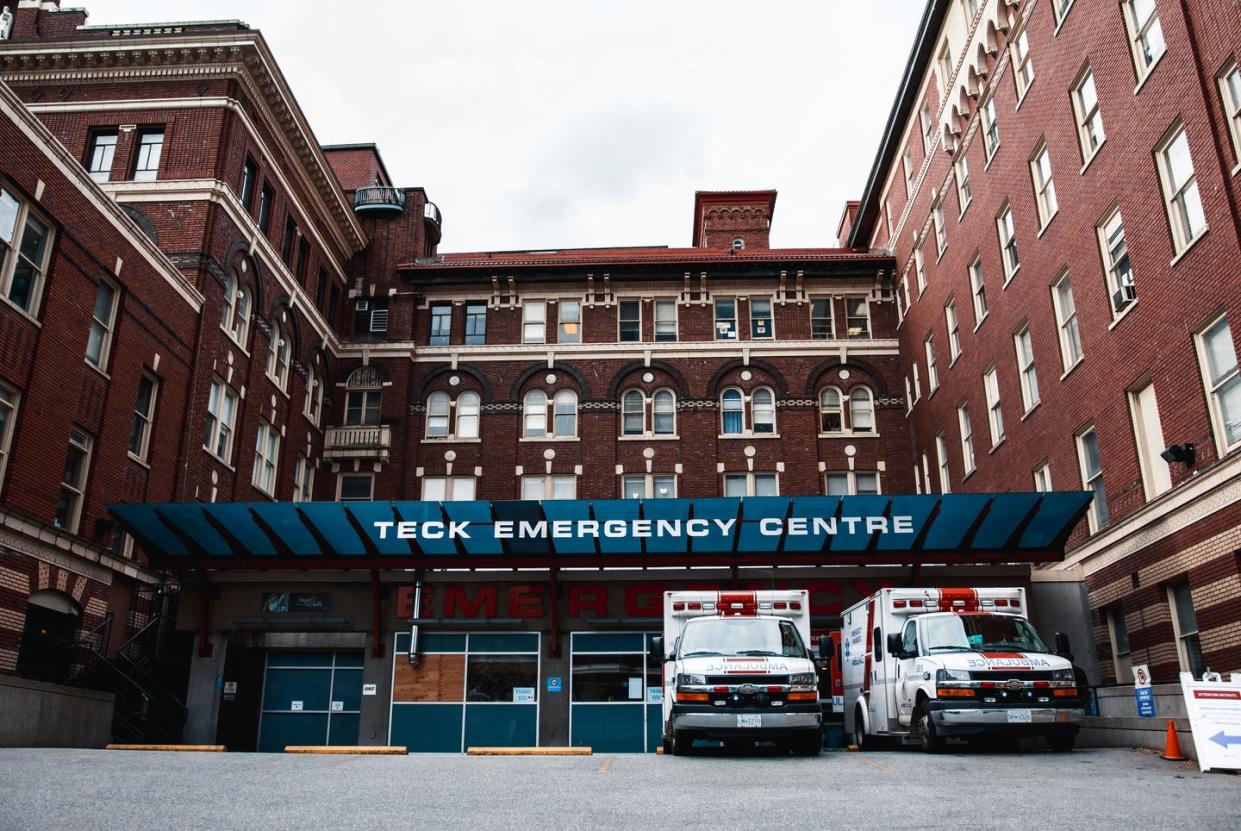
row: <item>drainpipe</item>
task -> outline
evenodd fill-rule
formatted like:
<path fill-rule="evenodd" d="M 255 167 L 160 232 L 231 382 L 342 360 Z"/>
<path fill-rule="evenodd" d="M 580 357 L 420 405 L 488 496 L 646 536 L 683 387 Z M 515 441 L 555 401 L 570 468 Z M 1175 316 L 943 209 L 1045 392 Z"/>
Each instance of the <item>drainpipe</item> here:
<path fill-rule="evenodd" d="M 423 581 L 423 569 L 418 569 L 415 573 L 415 581 L 413 603 L 413 615 L 414 621 L 411 625 L 410 632 L 410 641 L 408 658 L 410 666 L 417 666 L 419 661 L 418 656 L 418 645 L 419 625 L 416 621 L 420 618 Z"/>

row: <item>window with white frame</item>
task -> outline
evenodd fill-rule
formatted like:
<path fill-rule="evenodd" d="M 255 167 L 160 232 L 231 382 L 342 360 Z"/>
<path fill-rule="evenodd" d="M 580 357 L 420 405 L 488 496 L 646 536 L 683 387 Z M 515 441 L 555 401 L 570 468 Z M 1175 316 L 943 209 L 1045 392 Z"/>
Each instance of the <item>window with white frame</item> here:
<path fill-rule="evenodd" d="M 833 303 L 830 297 L 813 297 L 810 303 L 811 327 L 812 339 L 834 339 Z"/>
<path fill-rule="evenodd" d="M 306 456 L 299 455 L 296 462 L 294 472 L 294 479 L 293 502 L 306 502 L 313 501 L 314 477 L 314 466 Z"/>
<path fill-rule="evenodd" d="M 623 300 L 618 303 L 618 338 L 620 342 L 638 342 L 642 340 L 641 300 Z"/>
<path fill-rule="evenodd" d="M 1137 300 L 1135 283 L 1123 220 L 1118 207 L 1102 222 L 1096 228 L 1113 314 L 1118 315 Z"/>
<path fill-rule="evenodd" d="M 106 280 L 101 280 L 97 285 L 92 314 L 92 318 L 86 351 L 86 361 L 102 371 L 107 365 L 116 321 L 117 307 L 117 288 Z"/>
<path fill-rule="evenodd" d="M 252 485 L 269 495 L 274 495 L 277 476 L 280 434 L 274 427 L 264 420 L 260 420 L 256 440 L 256 448 L 252 476 Z"/>
<path fill-rule="evenodd" d="M 530 475 L 521 477 L 521 499 L 530 501 L 543 500 L 567 500 L 576 498 L 576 475 Z"/>
<path fill-rule="evenodd" d="M 569 438 L 577 436 L 577 395 L 573 390 L 562 389 L 550 397 L 541 390 L 532 390 L 526 394 L 523 403 L 524 436 L 528 438 Z"/>
<path fill-rule="evenodd" d="M 715 340 L 736 340 L 738 336 L 737 327 L 737 311 L 735 298 L 717 298 L 714 303 Z"/>
<path fill-rule="evenodd" d="M 677 301 L 672 299 L 656 299 L 654 303 L 655 323 L 655 342 L 674 342 L 678 340 L 678 334 Z"/>
<path fill-rule="evenodd" d="M 941 493 L 946 494 L 951 493 L 950 482 L 950 475 L 948 461 L 947 440 L 944 433 L 941 433 L 936 436 L 936 454 L 938 474 Z"/>
<path fill-rule="evenodd" d="M 992 367 L 983 373 L 984 390 L 988 413 L 988 418 L 992 448 L 998 446 L 1005 438 L 1004 426 L 996 368 Z"/>
<path fill-rule="evenodd" d="M 1172 232 L 1174 249 L 1178 254 L 1188 248 L 1207 228 L 1198 185 L 1184 126 L 1178 123 L 1156 149 L 1156 156 L 1165 199 L 1165 206 Z"/>
<path fill-rule="evenodd" d="M 223 380 L 215 378 L 212 382 L 209 394 L 207 416 L 205 426 L 204 448 L 226 463 L 230 463 L 232 448 L 232 440 L 239 398 Z"/>
<path fill-rule="evenodd" d="M 912 364 L 912 383 L 915 403 L 921 399 L 921 383 L 919 366 L 916 357 Z"/>
<path fill-rule="evenodd" d="M 153 181 L 157 179 L 165 136 L 163 128 L 142 130 L 139 135 L 134 169 L 133 180 L 138 182 Z"/>
<path fill-rule="evenodd" d="M 845 299 L 847 338 L 852 339 L 862 339 L 871 337 L 869 302 L 868 297 L 848 297 Z"/>
<path fill-rule="evenodd" d="M 772 298 L 757 298 L 751 297 L 750 302 L 751 339 L 774 339 L 774 321 L 772 311 Z"/>
<path fill-rule="evenodd" d="M 542 343 L 546 341 L 546 315 L 547 305 L 545 301 L 538 300 L 523 301 L 522 308 L 523 319 L 522 338 L 522 343 Z"/>
<path fill-rule="evenodd" d="M 558 343 L 580 343 L 582 339 L 582 314 L 581 302 L 577 300 L 561 300 L 558 304 Z"/>
<path fill-rule="evenodd" d="M 920 113 L 920 123 L 924 146 L 924 153 L 929 154 L 934 142 L 935 125 L 935 121 L 929 101 L 925 95 Z"/>
<path fill-rule="evenodd" d="M 89 151 L 87 157 L 87 170 L 90 176 L 95 182 L 104 183 L 109 182 L 119 138 L 119 133 L 115 130 L 97 130 L 92 133 Z"/>
<path fill-rule="evenodd" d="M 0 383 L 0 482 L 3 482 L 7 466 L 20 398 L 18 391 Z"/>
<path fill-rule="evenodd" d="M 1077 434 L 1076 441 L 1083 489 L 1092 493 L 1093 497 L 1088 514 L 1088 522 L 1091 534 L 1108 525 L 1110 520 L 1097 435 L 1093 426 Z"/>
<path fill-rule="evenodd" d="M 144 372 L 139 378 L 128 450 L 133 457 L 145 462 L 148 457 L 155 407 L 158 394 L 158 380 L 153 376 Z"/>
<path fill-rule="evenodd" d="M 1013 41 L 1012 52 L 1012 64 L 1017 91 L 1018 103 L 1023 99 L 1035 77 L 1034 66 L 1030 54 L 1028 31 L 1024 28 Z"/>
<path fill-rule="evenodd" d="M 460 394 L 455 401 L 445 392 L 437 392 L 429 396 L 427 404 L 426 439 L 462 440 L 471 440 L 479 438 L 481 396 L 471 390 Z"/>
<path fill-rule="evenodd" d="M 1156 6 L 1156 0 L 1126 0 L 1123 4 L 1130 43 L 1136 73 L 1139 83 L 1145 78 L 1165 52 L 1166 46 Z"/>
<path fill-rule="evenodd" d="M 725 474 L 723 478 L 724 492 L 724 497 L 767 496 L 779 496 L 778 475 L 774 473 L 757 473 L 751 472 L 739 474 Z"/>
<path fill-rule="evenodd" d="M 241 285 L 235 274 L 231 274 L 225 286 L 225 295 L 221 318 L 221 328 L 228 334 L 231 339 L 244 349 L 248 334 L 250 310 L 250 296 L 246 288 Z"/>
<path fill-rule="evenodd" d="M 963 152 L 955 165 L 955 177 L 957 186 L 959 205 L 959 212 L 963 214 L 972 200 L 972 193 L 967 155 Z"/>
<path fill-rule="evenodd" d="M 954 363 L 961 353 L 961 347 L 959 325 L 955 307 L 955 299 L 950 297 L 945 304 L 944 310 L 950 350 L 950 363 Z"/>
<path fill-rule="evenodd" d="M 912 411 L 915 401 L 911 380 L 909 376 L 904 377 L 905 392 L 906 412 L 907 414 Z"/>
<path fill-rule="evenodd" d="M 1037 492 L 1051 492 L 1053 489 L 1052 484 L 1050 463 L 1045 463 L 1034 469 L 1033 474 L 1034 490 Z"/>
<path fill-rule="evenodd" d="M 437 346 L 449 345 L 451 341 L 451 335 L 453 308 L 451 303 L 433 304 L 430 309 L 430 324 L 428 340 L 428 345 Z"/>
<path fill-rule="evenodd" d="M 980 255 L 976 255 L 969 267 L 969 274 L 976 330 L 986 318 L 988 314 L 988 308 L 982 263 Z"/>
<path fill-rule="evenodd" d="M 933 393 L 939 388 L 939 378 L 933 339 L 933 334 L 928 334 L 924 342 L 924 348 L 927 364 L 927 371 L 928 389 L 929 393 Z"/>
<path fill-rule="evenodd" d="M 1058 204 L 1050 159 L 1050 153 L 1045 141 L 1040 141 L 1029 163 L 1039 217 L 1041 226 L 1046 226 L 1058 211 Z"/>
<path fill-rule="evenodd" d="M 842 393 L 838 388 L 830 386 L 824 388 L 819 395 L 819 414 L 820 418 L 819 433 L 839 433 L 844 431 L 844 410 Z"/>
<path fill-rule="evenodd" d="M 1020 267 L 1020 258 L 1018 252 L 1015 231 L 1014 217 L 1010 205 L 1006 202 L 998 215 L 996 220 L 998 236 L 1005 278 L 1005 284 L 1014 277 Z"/>
<path fill-rule="evenodd" d="M 958 420 L 964 472 L 967 477 L 975 468 L 975 455 L 972 434 L 972 428 L 968 405 L 963 403 L 958 408 Z"/>
<path fill-rule="evenodd" d="M 289 340 L 281 326 L 277 323 L 273 328 L 271 347 L 268 354 L 266 368 L 266 375 L 282 390 L 287 390 L 291 349 Z"/>
<path fill-rule="evenodd" d="M 941 93 L 945 93 L 950 87 L 954 71 L 954 64 L 949 42 L 945 39 L 937 58 L 937 64 Z"/>
<path fill-rule="evenodd" d="M 1218 76 L 1223 107 L 1226 116 L 1233 145 L 1234 159 L 1241 165 L 1241 66 L 1233 59 Z"/>
<path fill-rule="evenodd" d="M 644 475 L 625 475 L 622 480 L 622 494 L 624 499 L 670 499 L 676 497 L 676 476 L 672 474 L 646 474 Z"/>
<path fill-rule="evenodd" d="M 1082 72 L 1072 90 L 1071 96 L 1076 117 L 1083 162 L 1088 162 L 1095 154 L 1106 138 L 1092 67 L 1087 65 Z"/>
<path fill-rule="evenodd" d="M 1118 682 L 1124 683 L 1131 677 L 1132 667 L 1131 648 L 1127 624 L 1122 603 L 1118 602 L 1105 608 L 1105 614 L 1108 625 L 1115 677 Z"/>
<path fill-rule="evenodd" d="M 1227 317 L 1220 317 L 1208 326 L 1197 338 L 1199 355 L 1217 444 L 1220 456 L 1241 444 L 1241 378 L 1233 338 Z"/>
<path fill-rule="evenodd" d="M 1055 19 L 1058 24 L 1062 23 L 1075 0 L 1052 0 L 1052 7 Z"/>
<path fill-rule="evenodd" d="M 925 269 L 925 259 L 923 246 L 919 245 L 914 251 L 915 268 L 915 272 L 918 289 L 919 299 L 927 288 L 927 281 Z"/>
<path fill-rule="evenodd" d="M 933 492 L 932 482 L 928 457 L 924 451 L 921 455 L 922 477 L 925 484 L 925 492 L 929 494 Z"/>
<path fill-rule="evenodd" d="M 484 300 L 479 302 L 470 302 L 466 303 L 465 327 L 465 345 L 480 345 L 486 343 L 486 336 L 488 305 Z"/>
<path fill-rule="evenodd" d="M 981 121 L 985 152 L 988 162 L 993 157 L 1001 142 L 996 110 L 993 96 L 989 96 L 981 108 Z"/>
<path fill-rule="evenodd" d="M 870 495 L 881 495 L 880 479 L 878 471 L 840 471 L 838 472 L 826 472 L 825 477 L 825 494 L 829 496 Z"/>
<path fill-rule="evenodd" d="M 37 315 L 52 245 L 53 234 L 49 226 L 36 215 L 29 206 L 7 189 L 0 187 L 0 290 L 11 303 L 30 315 Z"/>
<path fill-rule="evenodd" d="M 455 501 L 474 501 L 476 492 L 476 478 L 472 476 L 424 476 L 421 481 L 421 500 L 426 501 L 448 502 Z"/>
<path fill-rule="evenodd" d="M 382 378 L 372 364 L 358 368 L 349 374 L 346 383 L 345 426 L 375 426 L 380 424 L 382 400 Z"/>
<path fill-rule="evenodd" d="M 850 422 L 849 427 L 853 433 L 876 433 L 874 396 L 870 388 L 865 386 L 859 386 L 850 391 L 849 397 L 850 407 Z"/>
<path fill-rule="evenodd" d="M 1180 580 L 1168 586 L 1167 592 L 1174 632 L 1180 669 L 1191 674 L 1196 678 L 1201 678 L 1207 669 L 1203 657 L 1191 588 L 1188 580 Z"/>
<path fill-rule="evenodd" d="M 923 494 L 923 488 L 921 470 L 916 460 L 912 467 L 913 473 L 913 477 L 915 488 L 915 494 Z"/>
<path fill-rule="evenodd" d="M 770 388 L 760 387 L 753 390 L 747 398 L 741 390 L 734 387 L 724 390 L 721 396 L 722 435 L 775 435 L 775 403 L 774 394 Z M 745 411 L 747 403 L 750 411 L 747 430 L 747 421 Z"/>
<path fill-rule="evenodd" d="M 1165 446 L 1161 420 L 1154 383 L 1148 380 L 1128 390 L 1128 400 L 1145 495 L 1148 501 L 1172 488 L 1169 464 L 1160 458 Z"/>
<path fill-rule="evenodd" d="M 373 474 L 343 474 L 338 475 L 337 486 L 337 501 L 369 501 L 373 500 L 374 478 Z"/>
<path fill-rule="evenodd" d="M 903 155 L 902 160 L 903 171 L 906 188 L 907 198 L 912 198 L 913 192 L 914 159 L 911 145 L 906 145 Z"/>
<path fill-rule="evenodd" d="M 656 390 L 652 395 L 647 395 L 643 390 L 628 390 L 622 397 L 622 436 L 674 436 L 676 432 L 676 406 L 675 395 L 671 390 L 665 389 Z"/>
<path fill-rule="evenodd" d="M 313 425 L 318 426 L 321 418 L 324 393 L 324 386 L 323 381 L 315 371 L 313 367 L 309 367 L 307 371 L 306 392 L 303 408 L 303 412 L 306 417 Z"/>
<path fill-rule="evenodd" d="M 89 470 L 94 440 L 91 435 L 75 427 L 71 431 L 68 450 L 62 476 L 62 481 L 54 516 L 54 526 L 74 535 L 78 532 L 83 506 L 85 488 Z"/>
<path fill-rule="evenodd" d="M 1053 284 L 1051 290 L 1058 331 L 1063 368 L 1066 373 L 1084 359 L 1077 319 L 1075 302 L 1070 277 L 1066 272 Z"/>
<path fill-rule="evenodd" d="M 1024 410 L 1027 414 L 1040 403 L 1040 399 L 1031 334 L 1028 324 L 1023 324 L 1014 335 L 1014 344 Z"/>
<path fill-rule="evenodd" d="M 941 196 L 935 203 L 933 209 L 933 223 L 937 247 L 937 256 L 942 256 L 947 246 L 947 233 L 943 207 L 943 197 Z"/>

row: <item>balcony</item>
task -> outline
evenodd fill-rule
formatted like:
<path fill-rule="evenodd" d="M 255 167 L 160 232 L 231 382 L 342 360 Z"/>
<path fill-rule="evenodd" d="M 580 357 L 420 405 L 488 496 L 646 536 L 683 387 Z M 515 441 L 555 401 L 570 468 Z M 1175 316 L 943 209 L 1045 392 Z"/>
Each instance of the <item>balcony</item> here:
<path fill-rule="evenodd" d="M 398 188 L 378 186 L 357 189 L 355 193 L 354 206 L 355 213 L 372 212 L 391 212 L 397 214 L 404 212 L 405 200 L 405 192 Z"/>
<path fill-rule="evenodd" d="M 438 244 L 441 238 L 441 232 L 442 216 L 437 206 L 433 202 L 427 201 L 424 206 L 424 221 L 428 228 L 429 235 L 431 239 L 432 244 Z"/>
<path fill-rule="evenodd" d="M 391 425 L 363 425 L 355 426 L 327 427 L 324 443 L 324 458 L 328 460 L 359 459 L 371 459 L 386 461 L 390 458 L 391 440 Z"/>

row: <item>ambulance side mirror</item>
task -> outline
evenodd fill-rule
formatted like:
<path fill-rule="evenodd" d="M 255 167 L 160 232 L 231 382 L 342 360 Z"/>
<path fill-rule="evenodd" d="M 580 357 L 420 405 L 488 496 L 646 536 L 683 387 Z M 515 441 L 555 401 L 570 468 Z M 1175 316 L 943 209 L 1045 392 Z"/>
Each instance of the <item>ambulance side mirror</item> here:
<path fill-rule="evenodd" d="M 1054 649 L 1056 655 L 1072 660 L 1072 655 L 1070 643 L 1068 636 L 1062 632 L 1056 632 L 1054 636 Z"/>
<path fill-rule="evenodd" d="M 822 636 L 818 643 L 818 657 L 822 660 L 830 660 L 833 656 L 833 646 L 832 639 L 827 636 Z"/>
<path fill-rule="evenodd" d="M 649 643 L 649 659 L 654 663 L 662 664 L 667 660 L 667 656 L 664 650 L 664 640 L 662 636 L 654 636 Z"/>
<path fill-rule="evenodd" d="M 905 656 L 902 638 L 899 633 L 891 633 L 887 635 L 886 644 L 888 653 L 899 658 L 904 658 Z"/>

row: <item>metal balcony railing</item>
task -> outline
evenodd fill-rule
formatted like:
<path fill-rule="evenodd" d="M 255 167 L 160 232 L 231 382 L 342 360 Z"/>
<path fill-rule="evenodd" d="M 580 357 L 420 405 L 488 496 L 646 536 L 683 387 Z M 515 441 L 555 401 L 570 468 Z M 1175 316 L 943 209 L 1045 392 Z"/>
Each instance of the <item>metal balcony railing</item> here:
<path fill-rule="evenodd" d="M 374 210 L 385 210 L 399 212 L 403 212 L 406 198 L 403 190 L 391 187 L 376 186 L 357 189 L 355 193 L 354 206 L 355 212 L 360 212 Z"/>
<path fill-rule="evenodd" d="M 351 426 L 327 427 L 324 444 L 324 458 L 329 459 L 345 459 L 368 458 L 386 460 L 390 457 L 391 443 L 391 425 L 361 425 Z"/>
<path fill-rule="evenodd" d="M 433 222 L 438 226 L 442 223 L 442 217 L 440 211 L 435 203 L 427 201 L 424 206 L 424 219 Z"/>

